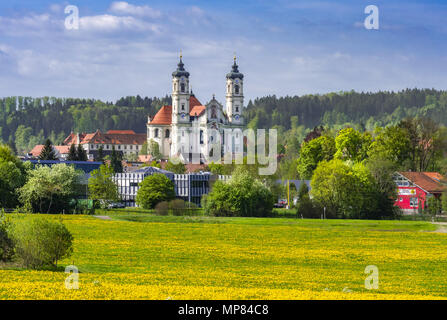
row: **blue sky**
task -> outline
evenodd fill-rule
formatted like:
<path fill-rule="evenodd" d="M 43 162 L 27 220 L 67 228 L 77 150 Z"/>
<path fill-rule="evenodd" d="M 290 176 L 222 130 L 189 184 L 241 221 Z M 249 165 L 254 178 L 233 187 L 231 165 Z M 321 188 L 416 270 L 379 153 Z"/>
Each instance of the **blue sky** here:
<path fill-rule="evenodd" d="M 234 51 L 237 55 L 241 73 L 245 73 L 245 93 L 247 100 L 254 97 L 275 94 L 279 96 L 323 93 L 355 89 L 359 91 L 400 90 L 409 87 L 447 89 L 447 1 L 348 0 L 340 1 L 299 0 L 179 1 L 160 0 L 96 1 L 2 0 L 0 4 L 0 96 L 20 95 L 32 96 L 87 97 L 113 101 L 125 95 L 160 96 L 171 93 L 171 73 L 176 67 L 179 51 L 183 52 L 185 66 L 191 74 L 191 84 L 194 92 L 203 103 L 209 100 L 214 93 L 219 100 L 224 100 L 225 74 L 230 70 Z M 66 31 L 64 9 L 68 4 L 78 6 L 80 14 L 80 29 Z M 380 30 L 368 30 L 362 25 L 366 17 L 364 10 L 367 5 L 375 5 L 379 8 Z"/>

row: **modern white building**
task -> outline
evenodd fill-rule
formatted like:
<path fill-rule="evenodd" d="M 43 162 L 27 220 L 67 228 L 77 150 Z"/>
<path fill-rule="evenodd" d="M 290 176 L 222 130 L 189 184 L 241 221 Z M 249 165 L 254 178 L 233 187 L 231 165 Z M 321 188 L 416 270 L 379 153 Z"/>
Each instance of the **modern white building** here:
<path fill-rule="evenodd" d="M 172 106 L 164 105 L 154 117 L 148 116 L 147 131 L 148 146 L 152 140 L 157 143 L 163 158 L 178 157 L 189 163 L 193 157 L 199 158 L 202 163 L 206 161 L 212 147 L 218 144 L 222 146 L 222 154 L 228 151 L 226 147 L 224 129 L 241 129 L 241 136 L 245 123 L 242 113 L 244 105 L 243 74 L 239 72 L 235 57 L 231 71 L 226 76 L 226 97 L 225 106 L 213 97 L 209 102 L 204 105 L 195 97 L 190 88 L 189 72 L 185 70 L 181 55 L 177 70 L 172 73 Z M 229 147 L 234 152 L 242 152 L 242 144 Z"/>
<path fill-rule="evenodd" d="M 135 171 L 127 173 L 116 173 L 113 177 L 113 181 L 117 184 L 119 193 L 123 202 L 128 206 L 132 207 L 136 206 L 135 201 L 137 193 L 139 189 L 139 185 L 144 179 L 146 177 L 155 173 L 159 173 L 163 174 L 171 180 L 174 184 L 175 194 L 177 198 L 200 205 L 202 195 L 209 193 L 211 186 L 214 181 L 220 180 L 225 181 L 229 180 L 232 176 L 220 175 L 214 175 L 208 172 L 204 172 L 184 174 L 175 174 L 171 172 L 154 167 L 143 167 Z"/>

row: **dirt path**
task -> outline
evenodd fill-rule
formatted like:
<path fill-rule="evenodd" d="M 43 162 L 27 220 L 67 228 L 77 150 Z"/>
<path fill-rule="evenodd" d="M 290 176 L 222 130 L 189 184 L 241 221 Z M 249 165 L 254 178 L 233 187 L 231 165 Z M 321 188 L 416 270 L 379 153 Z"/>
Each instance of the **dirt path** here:
<path fill-rule="evenodd" d="M 108 220 L 113 220 L 108 216 L 104 216 L 96 215 L 93 217 L 99 218 L 97 219 Z"/>
<path fill-rule="evenodd" d="M 438 226 L 438 229 L 435 231 L 433 232 L 442 233 L 447 233 L 447 222 L 436 222 L 438 223 L 433 223 Z"/>

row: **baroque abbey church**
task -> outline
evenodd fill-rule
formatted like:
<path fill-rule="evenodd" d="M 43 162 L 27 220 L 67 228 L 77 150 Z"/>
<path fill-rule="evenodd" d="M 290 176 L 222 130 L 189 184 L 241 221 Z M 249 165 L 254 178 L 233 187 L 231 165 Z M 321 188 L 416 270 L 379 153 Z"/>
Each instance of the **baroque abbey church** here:
<path fill-rule="evenodd" d="M 244 99 L 243 90 L 243 74 L 239 72 L 235 57 L 231 70 L 226 76 L 226 96 L 225 107 L 213 97 L 209 102 L 203 105 L 195 96 L 190 89 L 189 72 L 185 70 L 181 55 L 177 69 L 172 74 L 172 106 L 164 105 L 153 117 L 149 116 L 147 126 L 147 137 L 149 147 L 155 140 L 164 159 L 177 157 L 188 163 L 193 157 L 200 158 L 200 163 L 206 163 L 212 145 L 218 141 L 222 143 L 222 156 L 225 152 L 224 129 L 244 129 L 245 123 L 242 113 Z M 190 138 L 192 142 L 186 141 L 184 136 L 196 131 L 195 139 Z M 242 146 L 232 145 L 233 152 L 242 152 Z M 218 131 L 221 137 L 216 137 Z"/>

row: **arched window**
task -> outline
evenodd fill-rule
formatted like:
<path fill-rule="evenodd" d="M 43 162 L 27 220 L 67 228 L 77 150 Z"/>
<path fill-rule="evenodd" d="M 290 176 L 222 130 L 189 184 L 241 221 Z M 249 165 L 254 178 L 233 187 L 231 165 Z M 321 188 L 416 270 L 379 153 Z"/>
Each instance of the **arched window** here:
<path fill-rule="evenodd" d="M 158 138 L 157 137 L 159 136 L 159 130 L 157 127 L 154 132 L 154 137 Z"/>
<path fill-rule="evenodd" d="M 169 129 L 166 129 L 165 133 L 165 137 L 168 138 L 169 138 L 170 134 L 170 133 Z"/>
<path fill-rule="evenodd" d="M 235 94 L 239 94 L 239 85 L 235 85 Z"/>
<path fill-rule="evenodd" d="M 229 84 L 228 87 L 227 92 L 230 93 L 231 91 L 231 87 Z"/>
<path fill-rule="evenodd" d="M 185 92 L 185 84 L 183 83 L 181 83 L 181 92 Z"/>

